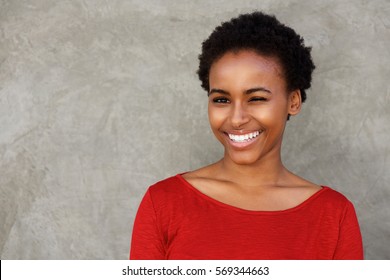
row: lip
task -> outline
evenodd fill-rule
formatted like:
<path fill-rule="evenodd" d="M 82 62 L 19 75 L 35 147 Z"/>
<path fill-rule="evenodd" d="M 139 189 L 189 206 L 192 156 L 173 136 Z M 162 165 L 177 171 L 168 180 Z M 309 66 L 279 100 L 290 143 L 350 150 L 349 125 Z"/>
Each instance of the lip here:
<path fill-rule="evenodd" d="M 229 145 L 235 149 L 239 149 L 240 150 L 248 148 L 250 146 L 256 142 L 263 132 L 263 130 L 249 130 L 251 131 L 245 130 L 247 131 L 242 130 L 238 131 L 237 130 L 235 131 L 227 131 L 223 132 L 223 133 L 226 138 Z M 242 135 L 246 135 L 252 133 L 257 133 L 255 132 L 259 132 L 259 135 L 251 139 L 246 140 L 242 142 L 238 142 L 231 140 L 228 134 L 231 134 L 239 136 Z"/>
<path fill-rule="evenodd" d="M 224 133 L 229 134 L 239 135 L 243 135 L 257 132 L 262 132 L 262 130 L 260 129 L 256 130 L 228 130 L 224 131 Z"/>

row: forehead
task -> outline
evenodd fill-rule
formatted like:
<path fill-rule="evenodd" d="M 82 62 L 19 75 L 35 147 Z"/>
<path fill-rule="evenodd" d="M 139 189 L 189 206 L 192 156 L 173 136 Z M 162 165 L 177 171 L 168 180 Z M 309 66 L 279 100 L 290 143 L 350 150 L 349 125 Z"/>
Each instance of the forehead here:
<path fill-rule="evenodd" d="M 241 50 L 235 52 L 231 51 L 226 53 L 211 65 L 209 78 L 211 83 L 215 82 L 219 83 L 219 82 L 233 79 L 248 80 L 248 81 L 261 79 L 272 80 L 278 80 L 279 84 L 281 81 L 284 83 L 283 71 L 278 59 L 275 57 L 261 55 L 251 50 Z"/>
<path fill-rule="evenodd" d="M 240 50 L 238 51 L 229 51 L 224 54 L 211 65 L 210 72 L 217 67 L 232 67 L 245 66 L 250 67 L 255 69 L 273 71 L 276 73 L 274 74 L 282 75 L 283 71 L 282 72 L 282 67 L 277 57 L 271 56 L 262 55 L 252 50 Z"/>

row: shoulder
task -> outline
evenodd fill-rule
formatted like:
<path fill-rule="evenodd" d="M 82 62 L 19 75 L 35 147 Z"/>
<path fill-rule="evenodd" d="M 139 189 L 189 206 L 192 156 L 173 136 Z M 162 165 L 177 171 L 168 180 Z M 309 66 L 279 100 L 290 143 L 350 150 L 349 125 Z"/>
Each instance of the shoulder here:
<path fill-rule="evenodd" d="M 174 197 L 177 198 L 186 194 L 187 193 L 187 189 L 185 184 L 185 180 L 181 177 L 181 174 L 176 174 L 178 175 L 172 176 L 157 182 L 149 187 L 148 192 L 153 200 L 162 200 L 166 199 L 170 197 Z"/>
<path fill-rule="evenodd" d="M 287 173 L 285 181 L 289 182 L 290 185 L 298 189 L 307 195 L 309 195 L 309 201 L 315 200 L 316 202 L 321 201 L 321 203 L 343 203 L 347 201 L 346 197 L 342 194 L 329 186 L 317 184 L 310 181 L 291 172 L 287 170 Z"/>
<path fill-rule="evenodd" d="M 167 178 L 157 182 L 149 187 L 146 195 L 148 198 L 157 216 L 157 218 L 164 222 L 168 222 L 170 220 L 177 220 L 181 218 L 189 209 L 193 208 L 196 203 L 196 196 L 191 188 L 187 185 L 185 180 L 184 180 L 180 174 Z"/>
<path fill-rule="evenodd" d="M 321 205 L 321 207 L 334 211 L 338 211 L 343 212 L 348 208 L 353 208 L 353 204 L 351 202 L 345 195 L 338 191 L 334 189 L 327 186 L 323 186 L 323 190 L 321 191 L 321 195 L 319 195 L 317 200 L 317 204 Z"/>
<path fill-rule="evenodd" d="M 345 195 L 338 191 L 328 186 L 322 186 L 324 194 L 323 196 L 328 200 L 333 202 L 340 203 L 345 203 L 349 202 L 348 198 Z"/>

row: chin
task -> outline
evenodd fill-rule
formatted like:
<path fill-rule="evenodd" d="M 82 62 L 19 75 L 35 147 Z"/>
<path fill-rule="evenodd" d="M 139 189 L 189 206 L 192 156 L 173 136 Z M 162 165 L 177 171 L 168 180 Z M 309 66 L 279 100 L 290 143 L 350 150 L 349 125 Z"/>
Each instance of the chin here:
<path fill-rule="evenodd" d="M 250 155 L 246 155 L 243 153 L 239 154 L 232 155 L 230 154 L 227 155 L 233 163 L 237 164 L 238 165 L 250 165 L 255 164 L 258 160 L 259 159 L 252 154 Z"/>

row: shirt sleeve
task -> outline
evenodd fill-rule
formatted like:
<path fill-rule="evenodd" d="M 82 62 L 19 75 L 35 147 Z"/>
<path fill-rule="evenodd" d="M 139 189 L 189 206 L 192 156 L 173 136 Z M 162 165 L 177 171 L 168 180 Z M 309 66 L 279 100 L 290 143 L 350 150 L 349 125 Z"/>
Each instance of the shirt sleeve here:
<path fill-rule="evenodd" d="M 148 190 L 143 199 L 139 207 L 135 220 L 133 229 L 130 253 L 130 260 L 158 260 L 165 259 L 165 248 L 161 231 L 158 224 L 154 207 L 150 192 L 150 190 Z"/>
<path fill-rule="evenodd" d="M 343 218 L 341 222 L 340 229 L 339 238 L 336 250 L 334 255 L 334 259 L 339 260 L 359 260 L 363 259 L 363 251 L 362 238 L 358 221 L 355 210 L 351 202 L 348 201 L 345 209 Z"/>

